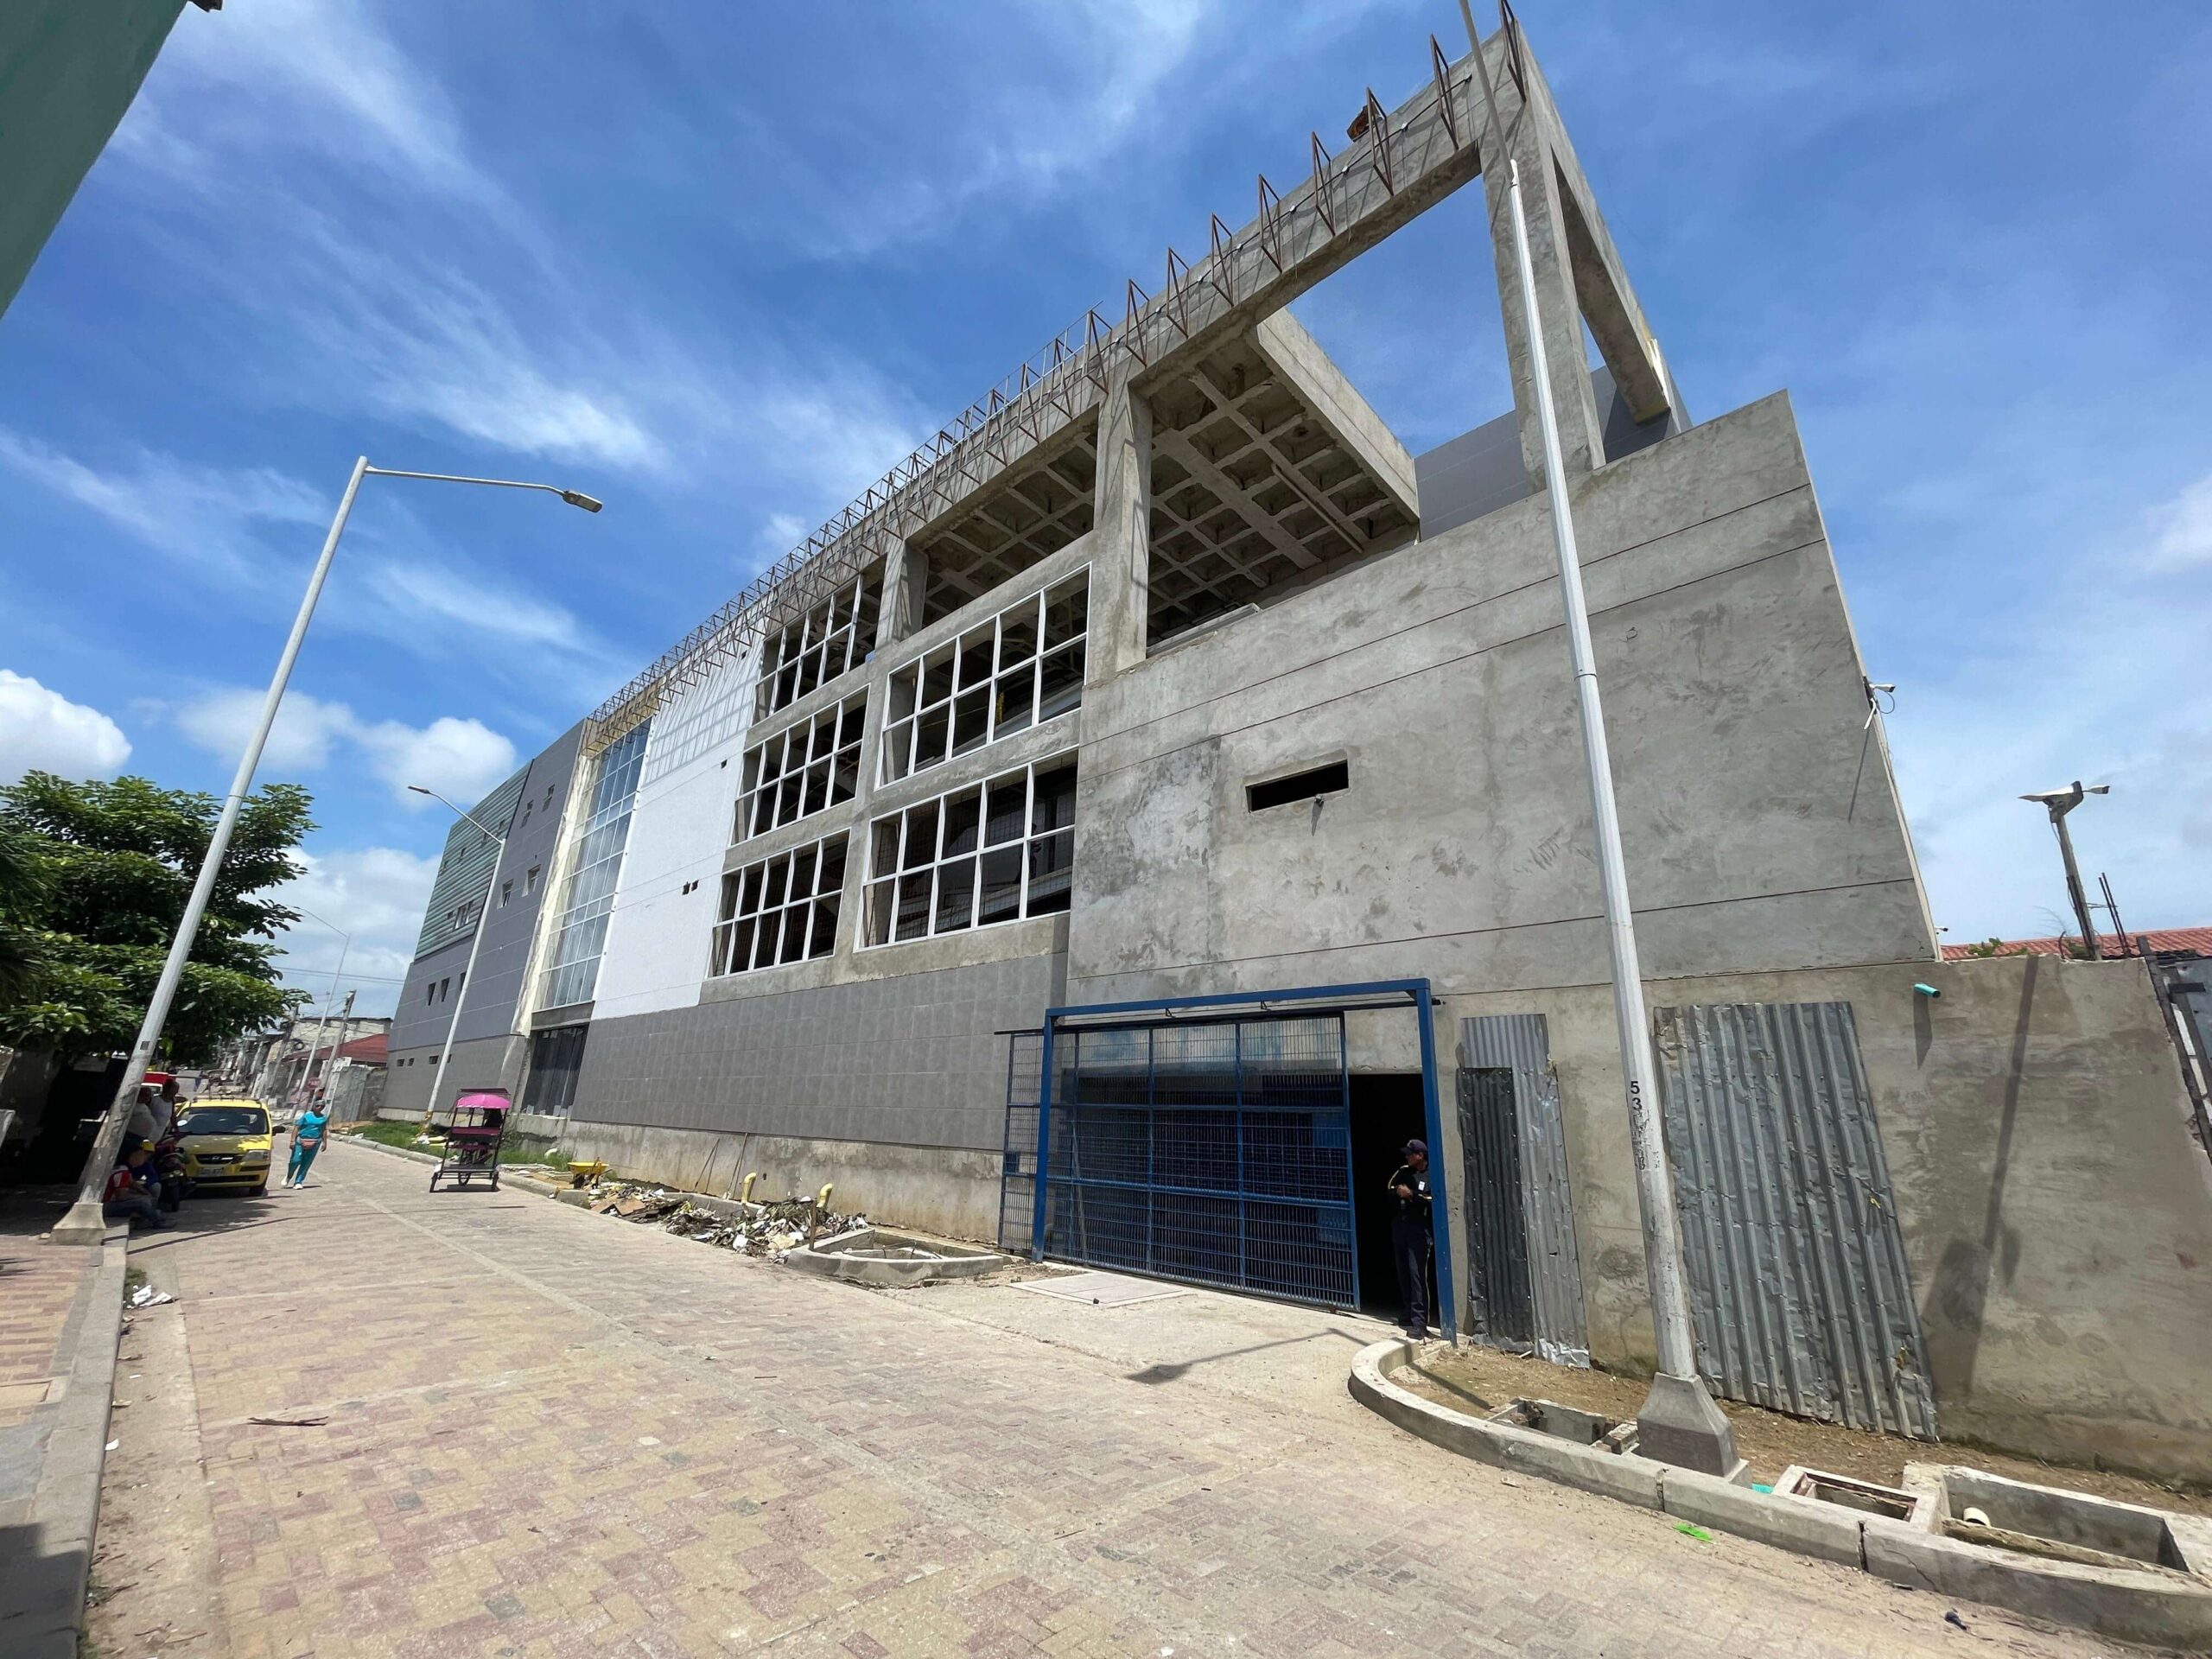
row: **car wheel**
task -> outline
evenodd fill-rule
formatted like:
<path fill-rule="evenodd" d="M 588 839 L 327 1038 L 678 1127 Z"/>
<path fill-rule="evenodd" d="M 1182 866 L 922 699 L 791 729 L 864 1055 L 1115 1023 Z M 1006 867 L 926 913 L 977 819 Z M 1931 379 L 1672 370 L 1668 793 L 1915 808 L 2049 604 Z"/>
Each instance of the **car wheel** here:
<path fill-rule="evenodd" d="M 257 1198 L 266 1197 L 267 1185 L 265 1181 L 253 1186 L 248 1190 L 248 1196 Z"/>

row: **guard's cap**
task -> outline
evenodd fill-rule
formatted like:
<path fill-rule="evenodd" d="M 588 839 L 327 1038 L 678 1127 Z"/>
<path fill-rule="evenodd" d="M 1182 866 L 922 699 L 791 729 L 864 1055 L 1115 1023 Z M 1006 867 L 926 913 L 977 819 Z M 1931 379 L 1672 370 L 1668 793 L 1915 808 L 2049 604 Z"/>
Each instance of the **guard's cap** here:
<path fill-rule="evenodd" d="M 1407 1141 L 1402 1150 L 1402 1155 L 1420 1154 L 1426 1157 L 1427 1152 L 1427 1147 L 1423 1141 L 1416 1139 Z"/>

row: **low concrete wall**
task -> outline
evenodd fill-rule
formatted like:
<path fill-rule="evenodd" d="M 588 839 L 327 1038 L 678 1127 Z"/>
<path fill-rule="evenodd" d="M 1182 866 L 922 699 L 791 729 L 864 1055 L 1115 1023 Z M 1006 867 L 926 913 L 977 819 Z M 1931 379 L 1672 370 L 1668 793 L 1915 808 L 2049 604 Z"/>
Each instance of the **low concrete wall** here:
<path fill-rule="evenodd" d="M 573 1160 L 603 1160 L 616 1176 L 717 1195 L 735 1191 L 747 1173 L 760 1172 L 754 1198 L 816 1192 L 824 1183 L 835 1184 L 833 1207 L 893 1226 L 911 1227 L 952 1239 L 995 1243 L 999 1207 L 1001 1154 L 963 1148 L 924 1147 L 847 1141 L 572 1122 L 563 1145 Z"/>
<path fill-rule="evenodd" d="M 2178 1071 L 2141 964 L 2012 958 L 1652 982 L 1649 1005 L 1841 1000 L 1853 1005 L 1924 1333 L 1943 1436 L 2047 1457 L 2194 1479 L 2212 1478 L 2212 1164 L 2190 1135 Z M 1442 1019 L 1535 1009 L 1546 1014 L 1560 1089 L 1592 1355 L 1609 1367 L 1648 1371 L 1655 1359 L 1611 995 L 1599 987 L 1547 993 L 1450 997 Z M 1440 1021 L 1440 1053 L 1451 1054 L 1452 1026 Z M 1940 1001 L 1915 995 L 1916 981 L 1938 987 Z"/>

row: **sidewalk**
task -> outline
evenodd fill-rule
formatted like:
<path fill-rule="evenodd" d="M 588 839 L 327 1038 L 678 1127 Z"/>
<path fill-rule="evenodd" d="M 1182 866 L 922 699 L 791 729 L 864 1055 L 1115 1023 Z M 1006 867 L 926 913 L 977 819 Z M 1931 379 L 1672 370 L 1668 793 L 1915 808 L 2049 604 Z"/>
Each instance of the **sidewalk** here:
<path fill-rule="evenodd" d="M 125 1258 L 119 1232 L 102 1249 L 52 1247 L 39 1236 L 66 1210 L 73 1193 L 66 1189 L 29 1189 L 0 1198 L 0 1651 L 12 1659 L 73 1659 L 92 1546 L 122 1305 Z"/>
<path fill-rule="evenodd" d="M 1665 1516 L 1439 1455 L 1357 1406 L 1342 1379 L 1364 1323 L 1200 1291 L 1128 1306 L 1064 1302 L 1009 1287 L 886 1294 L 830 1281 L 511 1190 L 429 1193 L 423 1166 L 337 1142 L 303 1191 L 203 1208 L 184 1229 L 140 1241 L 133 1258 L 181 1297 L 143 1322 L 144 1357 L 197 1427 L 148 1433 L 137 1388 L 116 1480 L 142 1438 L 190 1482 L 195 1503 L 168 1510 L 150 1485 L 118 1493 L 113 1580 L 142 1580 L 159 1540 L 129 1543 L 121 1510 L 169 1515 L 206 1568 L 169 1580 L 219 1603 L 209 1614 L 134 1590 L 102 1607 L 94 1630 L 120 1659 L 710 1659 L 757 1650 L 830 1659 L 1391 1659 L 1423 1654 L 1957 1656 L 1966 1646 L 2059 1659 L 2113 1649 L 1974 1609 L 1963 1635 L 1938 1600 L 1749 1542 L 1682 1536 Z M 182 1368 L 149 1338 L 172 1323 L 189 1334 Z M 196 1648 L 143 1640 L 150 1627 L 211 1634 Z"/>

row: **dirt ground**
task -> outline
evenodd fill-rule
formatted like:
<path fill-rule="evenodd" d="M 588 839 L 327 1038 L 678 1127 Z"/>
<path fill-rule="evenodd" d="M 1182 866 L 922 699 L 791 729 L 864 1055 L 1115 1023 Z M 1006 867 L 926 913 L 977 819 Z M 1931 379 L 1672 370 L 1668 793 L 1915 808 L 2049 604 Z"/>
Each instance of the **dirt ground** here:
<path fill-rule="evenodd" d="M 2212 1492 L 2181 1490 L 2116 1472 L 2050 1465 L 2021 1457 L 1957 1446 L 1937 1445 L 1810 1421 L 1732 1402 L 1724 1402 L 1739 1454 L 1749 1461 L 1754 1479 L 1768 1484 L 1793 1463 L 1895 1487 L 1907 1461 L 1962 1463 L 2008 1478 L 2067 1488 L 2124 1502 L 2212 1516 Z M 1393 1380 L 1428 1400 L 1478 1416 L 1518 1398 L 1540 1398 L 1622 1420 L 1635 1415 L 1649 1385 L 1601 1371 L 1573 1369 L 1471 1345 L 1457 1351 L 1433 1345 L 1414 1365 L 1395 1374 Z"/>

